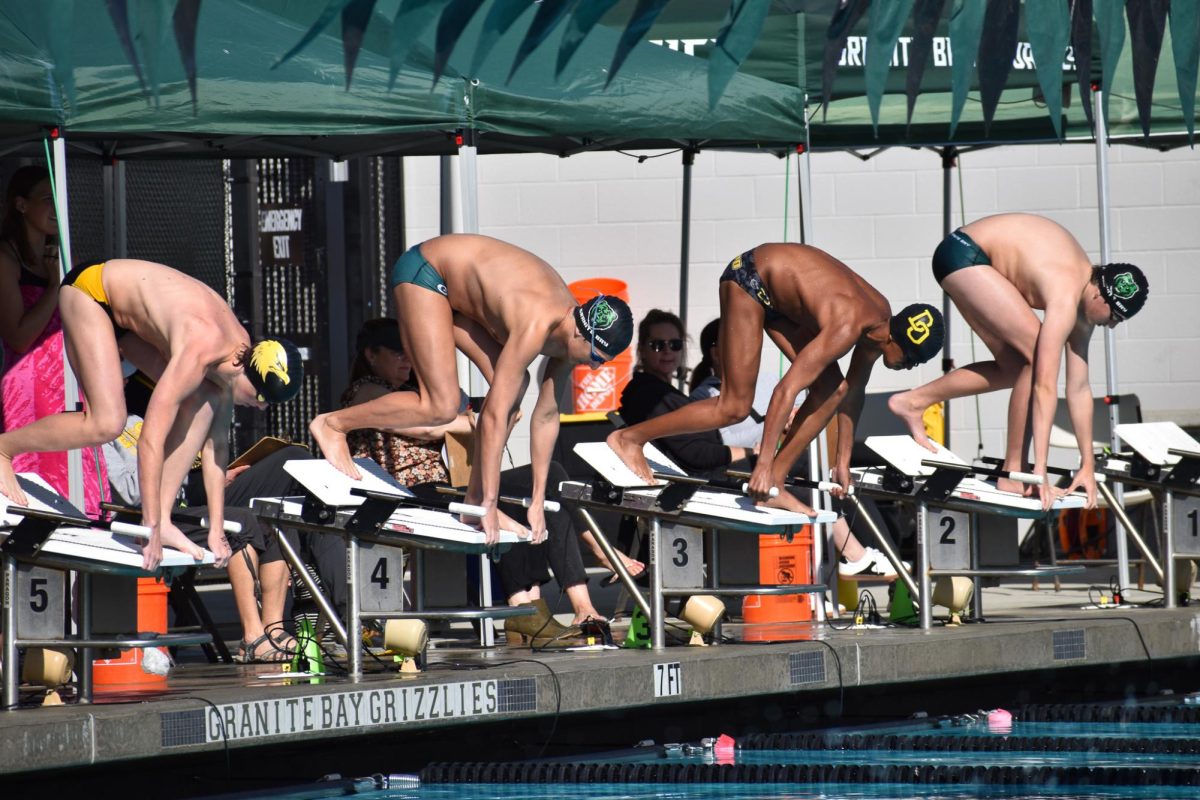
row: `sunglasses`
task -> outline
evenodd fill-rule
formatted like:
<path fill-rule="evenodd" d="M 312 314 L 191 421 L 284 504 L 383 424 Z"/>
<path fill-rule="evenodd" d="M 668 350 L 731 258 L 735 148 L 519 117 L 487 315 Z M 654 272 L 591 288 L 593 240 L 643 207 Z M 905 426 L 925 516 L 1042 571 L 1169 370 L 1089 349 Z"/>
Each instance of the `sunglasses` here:
<path fill-rule="evenodd" d="M 672 352 L 678 352 L 682 350 L 684 345 L 684 340 L 680 338 L 673 338 L 671 339 L 651 339 L 646 343 L 646 347 L 650 350 L 657 353 L 669 348 Z"/>

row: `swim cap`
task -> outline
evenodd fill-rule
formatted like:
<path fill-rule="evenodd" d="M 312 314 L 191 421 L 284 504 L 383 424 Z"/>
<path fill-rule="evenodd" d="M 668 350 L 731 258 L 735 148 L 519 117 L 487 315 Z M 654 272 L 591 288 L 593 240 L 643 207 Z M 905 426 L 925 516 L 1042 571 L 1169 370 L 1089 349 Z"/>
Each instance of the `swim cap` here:
<path fill-rule="evenodd" d="M 1148 282 L 1144 273 L 1135 265 L 1123 263 L 1111 263 L 1096 268 L 1097 279 L 1101 294 L 1108 304 L 1115 319 L 1119 321 L 1127 320 L 1139 311 L 1145 303 L 1148 295 Z"/>
<path fill-rule="evenodd" d="M 574 309 L 574 317 L 577 328 L 583 337 L 589 340 L 594 340 L 596 349 L 614 358 L 626 349 L 632 340 L 634 329 L 632 313 L 627 304 L 619 298 L 609 295 L 599 295 Z"/>
<path fill-rule="evenodd" d="M 274 404 L 286 402 L 291 399 L 300 391 L 304 375 L 302 356 L 294 344 L 284 339 L 264 339 L 254 345 L 243 365 L 246 374 L 256 390 L 259 400 Z"/>
<path fill-rule="evenodd" d="M 931 304 L 917 303 L 908 306 L 891 318 L 890 325 L 891 338 L 900 346 L 906 357 L 907 366 L 911 367 L 924 363 L 932 358 L 941 351 L 944 337 L 944 322 L 941 312 Z"/>

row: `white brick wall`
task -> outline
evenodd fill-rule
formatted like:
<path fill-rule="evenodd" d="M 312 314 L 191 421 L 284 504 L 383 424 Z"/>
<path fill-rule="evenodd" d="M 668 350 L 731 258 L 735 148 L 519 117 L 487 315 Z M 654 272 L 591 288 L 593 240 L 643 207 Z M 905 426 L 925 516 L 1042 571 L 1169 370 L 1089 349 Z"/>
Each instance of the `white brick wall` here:
<path fill-rule="evenodd" d="M 627 282 L 636 318 L 655 306 L 678 311 L 682 156 L 676 153 L 643 161 L 618 153 L 588 153 L 565 159 L 544 155 L 487 156 L 479 158 L 481 231 L 528 248 L 556 266 L 567 282 L 601 275 Z M 1109 150 L 1112 258 L 1140 264 L 1151 280 L 1151 300 L 1142 314 L 1115 330 L 1120 391 L 1138 393 L 1147 418 L 1200 424 L 1200 154 L 1185 148 L 1165 153 L 1120 145 Z M 941 295 L 927 265 L 942 233 L 942 174 L 939 155 L 927 150 L 891 149 L 865 161 L 845 153 L 822 153 L 812 156 L 812 242 L 848 263 L 887 295 L 895 309 L 919 300 L 940 305 Z M 784 240 L 784 202 L 789 191 L 787 241 L 799 240 L 796 164 L 764 154 L 701 152 L 693 168 L 689 333 L 694 343 L 702 326 L 718 313 L 716 279 L 731 257 L 760 243 Z M 1094 147 L 1080 144 L 990 148 L 964 154 L 952 178 L 953 222 L 1003 211 L 1040 212 L 1071 229 L 1094 260 L 1100 260 Z M 956 400 L 952 408 L 954 450 L 974 456 L 981 437 L 989 455 L 1002 450 L 1007 396 L 982 397 L 978 428 L 974 400 Z M 437 234 L 437 159 L 406 159 L 409 242 Z M 930 364 L 905 374 L 876 369 L 869 391 L 892 391 L 935 378 L 939 366 Z M 958 315 L 952 317 L 952 355 L 959 365 L 971 362 L 972 336 Z M 1105 392 L 1103 336 L 1097 332 L 1090 351 L 1093 391 Z M 527 429 L 516 430 L 510 450 L 515 464 L 528 460 Z M 778 354 L 768 345 L 763 369 L 777 370 Z M 975 358 L 988 358 L 985 347 L 975 339 Z"/>

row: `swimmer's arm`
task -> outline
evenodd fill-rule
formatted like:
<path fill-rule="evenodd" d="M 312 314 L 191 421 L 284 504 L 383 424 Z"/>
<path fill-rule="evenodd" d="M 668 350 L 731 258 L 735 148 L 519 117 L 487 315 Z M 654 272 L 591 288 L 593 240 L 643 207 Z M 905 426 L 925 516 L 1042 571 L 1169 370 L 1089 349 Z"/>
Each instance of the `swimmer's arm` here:
<path fill-rule="evenodd" d="M 572 366 L 565 361 L 554 358 L 547 358 L 542 366 L 538 398 L 530 419 L 530 452 L 532 475 L 531 498 L 544 501 L 549 466 L 559 430 L 559 408 L 558 401 L 570 379 Z"/>
<path fill-rule="evenodd" d="M 20 267 L 11 255 L 0 250 L 0 337 L 11 349 L 24 355 L 44 330 L 58 305 L 58 272 L 53 268 L 49 287 L 29 309 L 24 308 L 19 282 Z"/>
<path fill-rule="evenodd" d="M 1093 326 L 1081 323 L 1072 333 L 1068 342 L 1066 354 L 1066 377 L 1065 392 L 1068 412 L 1076 437 L 1082 459 L 1081 464 L 1082 468 L 1090 468 L 1094 462 L 1093 433 L 1093 421 L 1094 405 L 1089 376 L 1088 348 Z"/>
<path fill-rule="evenodd" d="M 138 476 L 142 494 L 143 525 L 156 529 L 164 519 L 164 488 L 162 482 L 166 441 L 178 415 L 184 398 L 199 390 L 205 381 L 206 370 L 205 365 L 213 360 L 198 347 L 186 347 L 169 361 L 151 395 L 144 418 L 142 433 L 138 445 Z M 170 487 L 167 499 L 172 499 L 179 486 Z"/>
<path fill-rule="evenodd" d="M 794 357 L 791 365 L 773 391 L 764 423 L 763 444 L 759 457 L 759 463 L 773 464 L 776 449 L 773 443 L 778 442 L 794 406 L 796 398 L 801 390 L 808 388 L 810 393 L 797 417 L 801 424 L 791 432 L 789 443 L 798 442 L 798 446 L 806 446 L 830 419 L 844 390 L 844 382 L 839 380 L 840 387 L 822 385 L 817 379 L 832 364 L 836 370 L 836 360 L 851 348 L 857 339 L 856 333 L 848 324 L 825 328 Z M 773 341 L 780 345 L 782 337 L 772 336 Z M 792 348 L 780 346 L 787 355 Z"/>
<path fill-rule="evenodd" d="M 1063 351 L 1076 323 L 1076 305 L 1068 300 L 1048 305 L 1035 345 L 1031 393 L 1031 424 L 1034 447 L 1034 472 L 1044 471 L 1047 465 L 1050 430 L 1057 405 L 1057 385 Z"/>
<path fill-rule="evenodd" d="M 865 390 L 879 353 L 868 354 L 867 349 L 856 347 L 853 353 L 844 384 L 846 388 L 845 395 L 839 404 L 836 412 L 837 426 L 837 442 L 834 452 L 835 458 L 833 466 L 849 469 L 853 446 L 855 429 L 865 401 Z"/>
<path fill-rule="evenodd" d="M 525 332 L 509 338 L 497 358 L 486 401 L 478 419 L 476 433 L 476 445 L 479 458 L 481 501 L 485 504 L 495 504 L 498 500 L 501 455 L 510 429 L 510 421 L 519 404 L 528 376 L 526 370 L 538 355 L 542 342 L 534 332 Z"/>
<path fill-rule="evenodd" d="M 201 451 L 201 473 L 207 501 L 210 535 L 223 535 L 224 521 L 224 498 L 226 485 L 225 466 L 229 460 L 228 430 L 232 415 L 232 393 L 228 390 L 224 390 L 208 434 Z"/>

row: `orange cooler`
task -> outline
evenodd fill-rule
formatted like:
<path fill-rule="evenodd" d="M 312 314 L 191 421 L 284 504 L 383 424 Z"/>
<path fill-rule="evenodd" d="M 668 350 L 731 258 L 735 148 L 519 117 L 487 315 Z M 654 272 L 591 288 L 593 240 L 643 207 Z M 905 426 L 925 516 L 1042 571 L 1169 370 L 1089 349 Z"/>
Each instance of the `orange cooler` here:
<path fill-rule="evenodd" d="M 633 366 L 632 347 L 618 355 L 611 361 L 593 370 L 588 364 L 578 365 L 573 369 L 573 400 L 575 413 L 603 412 L 615 411 L 619 408 L 621 392 L 630 379 Z M 578 303 L 582 304 L 600 294 L 613 295 L 629 303 L 627 284 L 621 280 L 609 278 L 595 278 L 572 282 L 568 287 Z"/>
<path fill-rule="evenodd" d="M 148 673 L 142 669 L 143 651 L 140 647 L 121 651 L 119 658 L 96 660 L 92 669 L 95 688 L 109 687 L 126 691 L 142 689 L 161 689 L 167 686 L 167 677 Z M 137 632 L 155 631 L 163 634 L 167 633 L 167 614 L 169 586 L 153 578 L 138 578 L 137 621 Z"/>
<path fill-rule="evenodd" d="M 812 526 L 805 526 L 788 542 L 784 537 L 777 535 L 759 535 L 759 583 L 766 585 L 799 585 L 812 583 L 811 565 L 812 557 Z M 743 617 L 746 624 L 804 622 L 812 620 L 811 595 L 796 594 L 792 595 L 747 595 L 743 603 Z M 748 631 L 747 639 L 751 638 Z"/>

